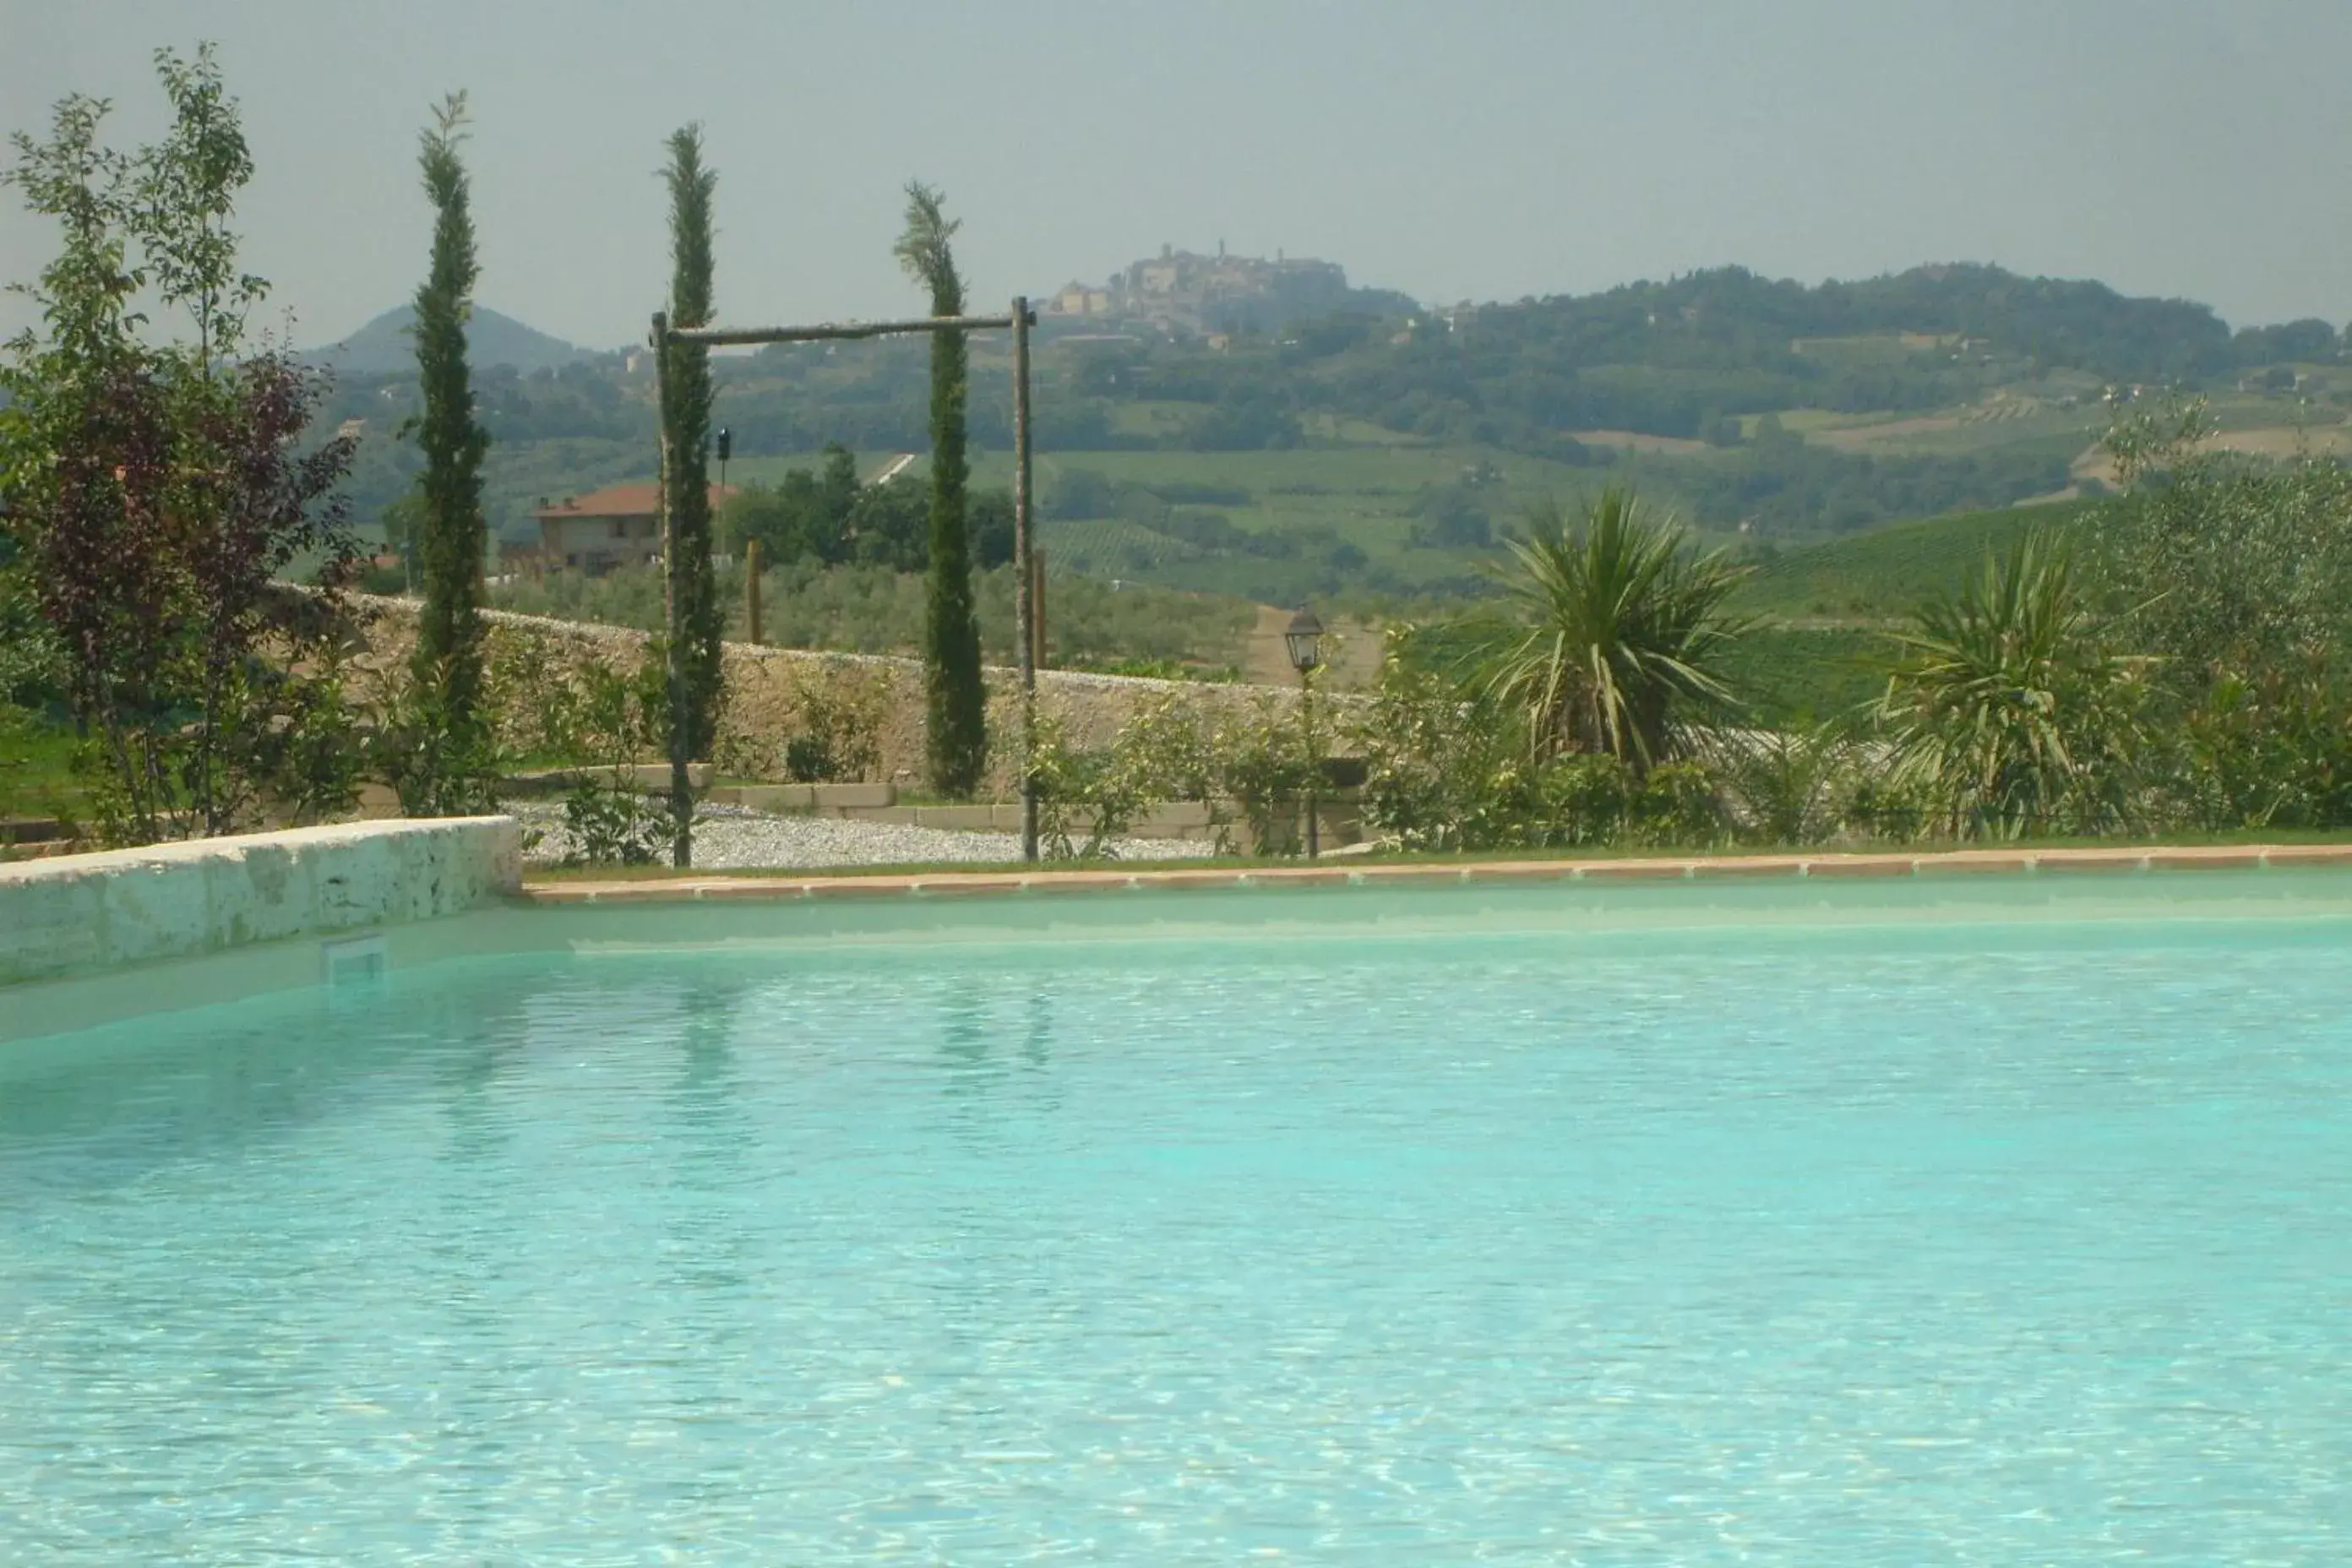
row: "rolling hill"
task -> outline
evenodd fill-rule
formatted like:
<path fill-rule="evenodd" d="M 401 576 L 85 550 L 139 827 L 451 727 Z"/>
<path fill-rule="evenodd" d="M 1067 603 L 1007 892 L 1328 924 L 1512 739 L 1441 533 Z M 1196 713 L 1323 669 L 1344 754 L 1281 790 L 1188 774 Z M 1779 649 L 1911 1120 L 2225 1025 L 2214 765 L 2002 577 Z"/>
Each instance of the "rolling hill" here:
<path fill-rule="evenodd" d="M 1738 595 L 1738 608 L 1769 624 L 1864 628 L 1899 620 L 1920 603 L 1957 586 L 1987 559 L 2035 528 L 2066 529 L 2086 515 L 2094 502 L 2065 502 L 1962 512 L 1888 526 L 1856 536 L 1793 550 L 1761 566 Z"/>
<path fill-rule="evenodd" d="M 1887 668 L 1899 650 L 1888 633 L 1903 624 L 1909 612 L 1928 600 L 1953 592 L 1987 560 L 2034 528 L 2073 529 L 2092 514 L 2097 503 L 2078 500 L 1965 512 L 1903 523 L 1789 552 L 1761 566 L 1740 589 L 1734 607 L 1758 623 L 1735 646 L 1727 664 L 1734 680 L 1757 719 L 1774 725 L 1826 720 L 1851 713 L 1885 691 Z"/>
<path fill-rule="evenodd" d="M 2352 451 L 2352 349 L 2324 321 L 2233 329 L 2205 307 L 1980 267 L 1935 267 L 1859 282 L 1800 285 L 1727 268 L 1585 295 L 1437 310 L 1384 320 L 1349 310 L 1267 331 L 1194 335 L 1142 322 L 1109 332 L 1045 322 L 1035 347 L 1036 468 L 1044 536 L 1059 570 L 1275 604 L 1453 600 L 1486 591 L 1479 563 L 1538 505 L 1625 483 L 1679 515 L 1703 540 L 1769 560 L 1923 519 L 2096 494 L 2112 482 L 2096 445 L 2116 410 L 2174 388 L 2209 396 L 2225 444 L 2255 453 Z M 477 398 L 493 441 L 485 475 L 493 527 L 504 539 L 529 538 L 535 499 L 650 474 L 655 457 L 651 378 L 618 354 L 590 355 L 486 310 L 477 318 Z M 732 432 L 733 483 L 773 484 L 832 441 L 873 457 L 928 447 L 927 351 L 919 342 L 787 345 L 715 361 L 716 422 Z M 395 435 L 416 408 L 403 311 L 394 311 L 342 345 L 326 416 L 362 437 L 352 492 L 355 516 L 372 521 L 413 479 L 416 457 Z M 971 339 L 971 429 L 977 484 L 1009 481 L 1009 359 L 1001 333 Z M 1836 625 L 1877 590 L 1830 562 L 1769 572 L 1755 590 L 1782 595 L 1777 618 Z"/>
<path fill-rule="evenodd" d="M 476 306 L 469 327 L 470 362 L 479 369 L 505 364 L 525 374 L 590 361 L 593 353 L 540 331 L 494 310 Z M 342 373 L 361 374 L 397 374 L 414 370 L 415 350 L 408 331 L 414 319 L 414 308 L 404 305 L 382 313 L 342 342 L 310 352 L 304 356 Z"/>

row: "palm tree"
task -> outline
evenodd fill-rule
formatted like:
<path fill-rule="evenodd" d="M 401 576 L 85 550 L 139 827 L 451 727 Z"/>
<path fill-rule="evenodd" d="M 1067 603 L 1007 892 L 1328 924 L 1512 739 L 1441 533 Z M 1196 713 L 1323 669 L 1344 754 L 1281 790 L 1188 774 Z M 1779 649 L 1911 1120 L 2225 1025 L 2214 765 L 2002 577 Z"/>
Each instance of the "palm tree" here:
<path fill-rule="evenodd" d="M 1747 624 L 1727 614 L 1727 601 L 1747 572 L 1716 552 L 1695 553 L 1677 524 L 1644 510 L 1631 493 L 1612 486 L 1589 504 L 1573 528 L 1554 501 L 1529 511 L 1530 537 L 1509 542 L 1514 568 L 1501 576 L 1524 619 L 1493 658 L 1486 678 L 1487 691 L 1524 716 L 1530 747 L 1539 756 L 1566 749 L 1610 753 L 1639 775 L 1680 749 L 1687 716 L 1727 713 L 1737 703 L 1720 657 Z"/>
<path fill-rule="evenodd" d="M 1907 655 L 1892 674 L 1880 714 L 1889 723 L 1897 769 L 1924 790 L 1953 834 L 2013 837 L 2037 827 L 2095 831 L 2130 818 L 2136 762 L 2141 742 L 2139 660 L 2107 651 L 2108 626 L 2088 606 L 2072 554 L 2039 530 L 2019 540 L 2003 557 L 1990 557 L 1957 600 L 1942 598 L 1915 612 L 1913 629 L 1896 636 Z"/>

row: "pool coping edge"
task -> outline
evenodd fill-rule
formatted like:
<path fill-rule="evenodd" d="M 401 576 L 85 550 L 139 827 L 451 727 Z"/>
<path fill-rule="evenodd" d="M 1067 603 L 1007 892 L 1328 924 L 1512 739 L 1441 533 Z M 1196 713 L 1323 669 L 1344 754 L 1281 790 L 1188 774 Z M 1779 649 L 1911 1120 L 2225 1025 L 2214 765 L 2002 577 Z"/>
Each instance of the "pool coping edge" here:
<path fill-rule="evenodd" d="M 2250 870 L 2352 867 L 2352 844 L 2280 845 L 2148 846 L 1791 855 L 1706 856 L 1349 865 L 1324 863 L 1232 868 L 1193 868 L 1164 870 L 1122 868 L 864 875 L 736 874 L 596 881 L 526 882 L 510 897 L 532 905 L 652 904 L 704 901 L 784 901 L 806 899 L 1012 896 L 1180 889 L 1242 890 L 1309 887 L 1712 881 L 1727 879 L 1834 879 L 1960 875 L 2131 874 L 2198 869 Z"/>

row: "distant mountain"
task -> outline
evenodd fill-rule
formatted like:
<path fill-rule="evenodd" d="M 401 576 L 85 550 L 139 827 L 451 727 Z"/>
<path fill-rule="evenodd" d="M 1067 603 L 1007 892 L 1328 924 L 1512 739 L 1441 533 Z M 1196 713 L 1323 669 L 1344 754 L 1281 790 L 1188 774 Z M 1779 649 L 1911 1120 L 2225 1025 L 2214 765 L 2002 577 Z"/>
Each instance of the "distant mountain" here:
<path fill-rule="evenodd" d="M 504 364 L 524 373 L 570 364 L 594 357 L 590 352 L 541 332 L 495 310 L 476 306 L 468 329 L 469 362 L 478 369 Z M 361 374 L 389 373 L 414 367 L 415 350 L 409 330 L 414 319 L 414 307 L 404 305 L 382 314 L 341 342 L 310 352 L 308 357 L 338 369 Z"/>

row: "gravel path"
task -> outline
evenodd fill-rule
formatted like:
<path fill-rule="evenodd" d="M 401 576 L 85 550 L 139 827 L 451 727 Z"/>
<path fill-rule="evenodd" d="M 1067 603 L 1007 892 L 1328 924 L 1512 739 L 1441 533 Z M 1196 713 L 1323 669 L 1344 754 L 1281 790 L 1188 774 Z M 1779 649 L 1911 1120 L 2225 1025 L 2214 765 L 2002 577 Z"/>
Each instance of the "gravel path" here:
<path fill-rule="evenodd" d="M 1008 863 L 1021 859 L 1020 837 L 1011 833 L 948 830 L 851 819 L 761 813 L 714 804 L 698 809 L 694 837 L 694 865 L 709 869 L 765 868 L 816 869 L 853 866 L 954 862 Z M 572 849 L 561 804 L 538 799 L 503 803 L 500 809 L 543 837 L 524 857 L 531 864 L 559 864 Z M 1116 858 L 1128 861 L 1204 858 L 1212 847 L 1193 840 L 1128 839 L 1117 841 Z"/>

